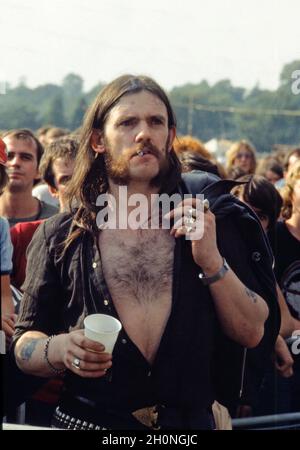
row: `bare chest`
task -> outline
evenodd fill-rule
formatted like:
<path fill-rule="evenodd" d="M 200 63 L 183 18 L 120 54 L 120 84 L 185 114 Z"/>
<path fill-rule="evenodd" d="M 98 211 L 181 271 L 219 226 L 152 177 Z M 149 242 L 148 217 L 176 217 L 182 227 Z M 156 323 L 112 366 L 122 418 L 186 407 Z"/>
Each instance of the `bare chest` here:
<path fill-rule="evenodd" d="M 166 230 L 141 230 L 137 231 L 117 230 L 107 230 L 100 233 L 99 244 L 101 255 L 103 273 L 115 307 L 127 333 L 147 359 L 151 362 L 155 355 L 171 311 L 172 291 L 172 279 L 174 252 L 174 240 Z"/>

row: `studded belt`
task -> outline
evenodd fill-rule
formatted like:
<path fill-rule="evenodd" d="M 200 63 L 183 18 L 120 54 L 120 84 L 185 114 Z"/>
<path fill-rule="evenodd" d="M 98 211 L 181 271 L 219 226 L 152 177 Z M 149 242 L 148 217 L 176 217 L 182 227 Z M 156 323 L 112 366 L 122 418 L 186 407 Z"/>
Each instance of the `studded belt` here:
<path fill-rule="evenodd" d="M 55 410 L 52 420 L 52 428 L 68 429 L 73 430 L 107 430 L 108 428 L 89 422 L 80 419 L 76 417 L 71 416 L 65 413 L 61 410 L 59 405 Z"/>
<path fill-rule="evenodd" d="M 78 430 L 124 430 L 132 429 L 136 430 L 140 429 L 144 430 L 175 429 L 213 429 L 211 409 L 197 408 L 190 410 L 183 410 L 180 408 L 167 407 L 163 405 L 158 405 L 147 407 L 131 412 L 105 410 L 105 408 L 99 408 L 95 402 L 85 398 L 76 396 L 72 396 L 64 394 L 64 395 L 56 409 L 52 421 L 52 427 L 56 428 Z"/>

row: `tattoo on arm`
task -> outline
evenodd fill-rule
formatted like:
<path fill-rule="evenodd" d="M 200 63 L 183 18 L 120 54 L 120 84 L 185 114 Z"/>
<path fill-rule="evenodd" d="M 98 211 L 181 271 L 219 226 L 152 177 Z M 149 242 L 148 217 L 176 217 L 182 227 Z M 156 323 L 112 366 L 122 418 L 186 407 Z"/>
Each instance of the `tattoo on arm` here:
<path fill-rule="evenodd" d="M 253 303 L 256 303 L 257 301 L 257 294 L 249 289 L 247 288 L 246 287 L 246 292 L 247 296 L 251 299 Z"/>
<path fill-rule="evenodd" d="M 28 360 L 31 358 L 33 351 L 34 351 L 39 340 L 40 339 L 35 339 L 30 341 L 24 345 L 21 351 L 21 356 L 22 360 Z"/>

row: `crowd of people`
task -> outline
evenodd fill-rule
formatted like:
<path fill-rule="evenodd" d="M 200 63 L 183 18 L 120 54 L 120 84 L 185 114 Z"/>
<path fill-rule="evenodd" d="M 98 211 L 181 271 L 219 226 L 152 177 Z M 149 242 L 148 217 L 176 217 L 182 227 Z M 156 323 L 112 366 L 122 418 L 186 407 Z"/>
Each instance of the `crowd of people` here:
<path fill-rule="evenodd" d="M 300 411 L 300 360 L 288 345 L 289 338 L 300 333 L 300 146 L 281 154 L 273 153 L 262 159 L 247 140 L 236 141 L 226 154 L 226 166 L 222 165 L 196 137 L 176 135 L 176 118 L 167 95 L 155 81 L 148 77 L 125 75 L 109 83 L 98 95 L 86 114 L 81 128 L 72 133 L 68 130 L 46 127 L 35 132 L 25 129 L 2 131 L 0 142 L 1 320 L 6 339 L 4 420 L 13 421 L 13 411 L 21 402 L 26 404 L 26 424 L 74 429 L 218 429 L 219 413 L 240 417 Z M 151 220 L 153 197 L 179 195 L 182 201 L 173 205 L 163 219 L 169 219 L 170 228 L 129 227 L 129 218 L 134 209 L 131 199 L 141 193 L 147 201 L 146 224 Z M 83 319 L 94 312 L 111 315 L 121 320 L 122 328 L 112 355 L 102 345 L 84 336 Z M 98 228 L 99 196 L 109 193 L 114 198 L 116 211 L 123 214 L 120 186 L 126 186 L 127 227 Z M 193 233 L 201 223 L 203 234 L 193 239 Z M 206 204 L 197 197 L 204 194 Z"/>

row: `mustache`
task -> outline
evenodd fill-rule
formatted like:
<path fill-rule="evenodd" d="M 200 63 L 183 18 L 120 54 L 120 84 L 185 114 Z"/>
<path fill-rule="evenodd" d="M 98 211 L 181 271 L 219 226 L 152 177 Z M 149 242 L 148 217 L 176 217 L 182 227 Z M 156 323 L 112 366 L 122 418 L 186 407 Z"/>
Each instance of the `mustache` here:
<path fill-rule="evenodd" d="M 128 149 L 128 155 L 129 159 L 135 156 L 142 154 L 151 154 L 157 158 L 160 159 L 161 157 L 161 153 L 157 147 L 150 142 L 144 142 L 146 143 L 141 143 L 136 146 L 132 149 Z"/>

